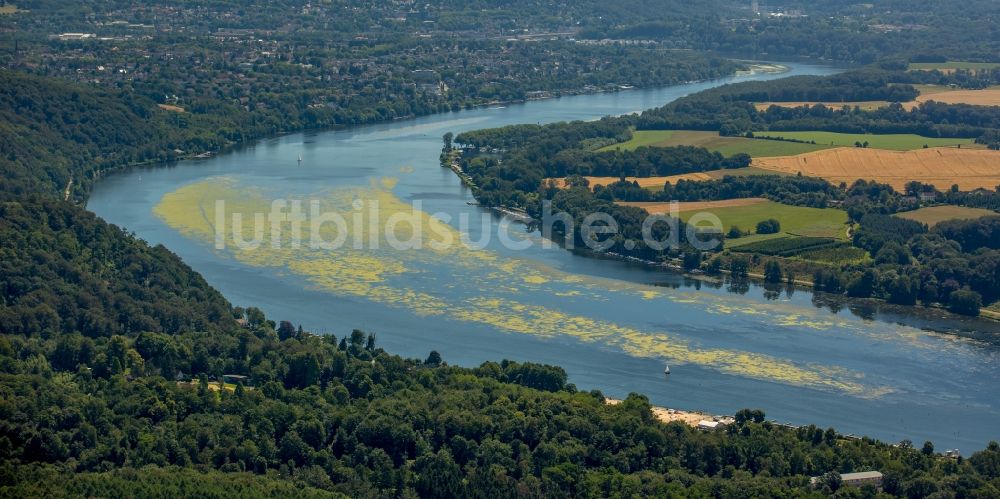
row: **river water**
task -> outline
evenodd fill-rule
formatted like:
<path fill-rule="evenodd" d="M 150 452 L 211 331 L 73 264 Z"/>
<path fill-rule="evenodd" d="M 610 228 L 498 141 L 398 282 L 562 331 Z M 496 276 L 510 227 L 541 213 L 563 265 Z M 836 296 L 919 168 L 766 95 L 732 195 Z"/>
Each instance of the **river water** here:
<path fill-rule="evenodd" d="M 745 407 L 763 408 L 770 418 L 795 424 L 813 424 L 894 442 L 933 440 L 939 449 L 958 447 L 969 453 L 1000 437 L 1000 349 L 988 339 L 998 331 L 994 323 L 867 304 L 832 306 L 805 290 L 771 292 L 755 286 L 734 290 L 627 263 L 578 256 L 559 248 L 544 248 L 540 237 L 469 204 L 473 197 L 451 171 L 437 166 L 442 134 L 514 124 L 593 119 L 655 107 L 685 95 L 727 82 L 835 72 L 832 68 L 792 64 L 790 74 L 762 74 L 656 89 L 571 97 L 459 112 L 337 131 L 295 134 L 267 140 L 215 158 L 150 169 L 137 169 L 105 178 L 95 188 L 87 208 L 151 243 L 167 245 L 236 305 L 260 306 L 270 318 L 301 324 L 308 330 L 341 336 L 356 328 L 377 333 L 379 344 L 394 353 L 423 359 L 433 348 L 449 363 L 468 366 L 502 358 L 562 365 L 579 389 L 598 389 L 615 398 L 634 392 L 646 394 L 655 405 L 728 414 Z M 230 214 L 241 213 L 249 225 L 254 213 L 268 213 L 274 199 L 297 200 L 342 215 L 345 235 L 359 236 L 337 249 L 291 246 L 290 229 L 276 235 L 269 232 L 258 249 L 241 248 L 230 239 L 223 249 L 216 246 L 217 210 L 223 208 L 222 222 L 232 225 Z M 368 244 L 395 213 L 412 213 L 438 237 L 457 240 L 464 231 L 473 242 L 492 234 L 485 244 L 413 249 Z M 329 224 L 305 232 L 330 239 Z M 400 224 L 393 235 L 406 235 L 409 225 Z M 666 363 L 673 371 L 668 379 L 662 372 Z M 463 231 L 462 216 L 474 222 Z"/>

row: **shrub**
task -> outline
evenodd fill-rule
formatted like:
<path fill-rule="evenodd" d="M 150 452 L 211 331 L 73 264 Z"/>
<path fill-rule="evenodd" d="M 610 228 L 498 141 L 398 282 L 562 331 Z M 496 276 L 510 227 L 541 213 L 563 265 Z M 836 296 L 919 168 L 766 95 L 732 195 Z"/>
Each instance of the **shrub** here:
<path fill-rule="evenodd" d="M 775 219 L 767 219 L 758 223 L 756 228 L 758 234 L 775 234 L 781 232 L 781 226 L 779 221 Z"/>

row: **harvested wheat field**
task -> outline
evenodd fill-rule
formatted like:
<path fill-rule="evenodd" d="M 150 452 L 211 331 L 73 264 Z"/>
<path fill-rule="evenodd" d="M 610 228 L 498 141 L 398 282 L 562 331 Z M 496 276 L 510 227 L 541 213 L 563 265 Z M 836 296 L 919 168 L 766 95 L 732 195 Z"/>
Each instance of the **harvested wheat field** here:
<path fill-rule="evenodd" d="M 796 108 L 806 106 L 811 107 L 818 104 L 833 109 L 840 109 L 845 106 L 853 108 L 858 107 L 863 110 L 868 111 L 890 106 L 889 101 L 869 101 L 847 102 L 823 102 L 813 101 L 809 102 L 803 101 L 798 102 L 763 102 L 754 104 L 757 111 L 766 111 L 769 107 L 774 106 L 789 108 Z"/>
<path fill-rule="evenodd" d="M 637 182 L 640 187 L 653 187 L 662 188 L 668 180 L 675 185 L 679 180 L 702 181 L 712 180 L 716 178 L 706 173 L 692 173 L 687 174 L 668 176 L 642 178 L 634 177 L 626 177 L 627 182 Z M 589 177 L 584 177 L 589 182 L 589 186 L 592 188 L 598 185 L 609 185 L 619 181 L 619 177 Z M 546 179 L 546 183 L 551 180 L 555 181 L 558 188 L 566 188 L 565 179 L 561 178 L 555 178 L 553 179 Z"/>
<path fill-rule="evenodd" d="M 947 104 L 965 104 L 987 106 L 1000 106 L 1000 87 L 995 87 L 991 88 L 978 90 L 957 90 L 926 94 L 921 94 L 916 100 L 917 104 L 929 101 L 934 101 Z"/>
<path fill-rule="evenodd" d="M 163 104 L 158 104 L 158 107 L 162 110 L 180 113 L 185 113 L 185 108 L 173 105 Z"/>
<path fill-rule="evenodd" d="M 835 184 L 842 182 L 851 183 L 858 179 L 873 180 L 892 185 L 896 190 L 902 190 L 907 182 L 916 181 L 933 185 L 940 190 L 946 190 L 956 183 L 962 191 L 980 188 L 992 189 L 1000 183 L 1000 152 L 980 149 L 935 148 L 908 151 L 892 151 L 876 149 L 848 148 L 836 148 L 794 156 L 754 159 L 754 167 L 782 173 L 821 177 Z"/>
<path fill-rule="evenodd" d="M 750 206 L 766 202 L 769 200 L 762 198 L 738 198 L 726 200 L 693 202 L 681 202 L 677 203 L 677 213 L 691 211 L 700 211 L 723 208 Z M 618 202 L 617 204 L 624 206 L 631 206 L 644 209 L 651 214 L 668 214 L 672 203 L 668 202 Z"/>

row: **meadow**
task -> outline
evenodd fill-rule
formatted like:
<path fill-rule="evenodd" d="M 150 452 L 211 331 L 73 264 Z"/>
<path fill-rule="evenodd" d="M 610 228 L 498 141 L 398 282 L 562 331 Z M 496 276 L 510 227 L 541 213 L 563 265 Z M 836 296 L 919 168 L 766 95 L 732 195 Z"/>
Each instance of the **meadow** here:
<path fill-rule="evenodd" d="M 991 210 L 948 205 L 921 208 L 917 210 L 899 213 L 895 216 L 920 222 L 932 227 L 942 221 L 959 219 L 963 220 L 974 219 L 989 216 L 996 216 L 999 214 Z"/>
<path fill-rule="evenodd" d="M 781 225 L 781 231 L 775 234 L 754 234 L 736 239 L 727 239 L 726 246 L 732 248 L 769 239 L 775 239 L 793 236 L 847 240 L 846 225 L 848 218 L 845 211 L 830 208 L 826 209 L 792 206 L 765 200 L 744 205 L 715 208 L 705 208 L 696 203 L 680 203 L 680 218 L 686 222 L 696 213 L 709 212 L 720 218 L 725 232 L 734 226 L 746 231 L 754 231 L 758 222 L 772 218 L 778 220 Z"/>
<path fill-rule="evenodd" d="M 752 157 L 770 157 L 795 155 L 825 149 L 826 145 L 751 139 L 740 137 L 722 137 L 716 132 L 677 130 L 653 130 L 649 131 L 634 131 L 632 139 L 626 142 L 605 147 L 598 151 L 631 150 L 641 147 L 697 146 L 728 156 L 743 153 L 748 154 Z"/>
<path fill-rule="evenodd" d="M 869 142 L 869 148 L 902 151 L 921 149 L 925 146 L 932 147 L 956 147 L 960 145 L 964 147 L 974 146 L 974 139 L 930 138 L 912 134 L 855 134 L 814 131 L 770 131 L 770 132 L 757 132 L 758 137 L 769 136 L 775 138 L 783 138 L 810 142 L 814 141 L 827 147 L 855 147 L 856 143 Z"/>

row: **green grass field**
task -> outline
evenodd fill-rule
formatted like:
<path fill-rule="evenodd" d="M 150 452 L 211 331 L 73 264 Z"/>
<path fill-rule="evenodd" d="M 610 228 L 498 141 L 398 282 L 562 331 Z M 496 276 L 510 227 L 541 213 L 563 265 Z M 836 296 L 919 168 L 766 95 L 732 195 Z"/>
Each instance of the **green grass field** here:
<path fill-rule="evenodd" d="M 1000 214 L 991 210 L 947 205 L 945 206 L 937 206 L 922 208 L 912 211 L 897 214 L 898 217 L 917 221 L 932 226 L 947 220 L 960 219 L 964 220 L 973 219 L 989 216 L 996 216 Z"/>
<path fill-rule="evenodd" d="M 667 147 L 685 145 L 703 147 L 711 151 L 720 153 L 727 157 L 740 153 L 745 153 L 755 157 L 770 157 L 795 155 L 828 148 L 830 146 L 788 142 L 748 139 L 740 137 L 720 137 L 718 132 L 657 130 L 655 131 L 634 131 L 632 139 L 624 143 L 604 147 L 598 151 L 631 150 L 644 146 L 653 147 Z"/>
<path fill-rule="evenodd" d="M 790 173 L 780 172 L 749 166 L 751 167 L 732 169 L 714 170 L 703 172 L 714 179 L 721 179 L 727 176 L 737 177 L 758 176 L 788 176 L 793 175 Z"/>
<path fill-rule="evenodd" d="M 860 248 L 843 245 L 839 247 L 827 248 L 802 252 L 792 258 L 813 262 L 835 265 L 852 264 L 862 264 L 872 260 L 868 252 Z"/>
<path fill-rule="evenodd" d="M 956 89 L 949 86 L 936 85 L 924 84 L 919 84 L 917 85 L 913 85 L 920 93 L 921 96 L 932 95 L 945 92 L 951 91 Z"/>
<path fill-rule="evenodd" d="M 943 63 L 910 63 L 908 69 L 912 71 L 949 70 L 979 70 L 1000 68 L 1000 63 L 983 63 L 955 61 L 951 61 Z"/>
<path fill-rule="evenodd" d="M 925 144 L 930 147 L 967 146 L 974 146 L 974 139 L 930 138 L 912 134 L 892 134 L 882 135 L 860 134 L 850 134 L 815 131 L 799 131 L 793 132 L 777 131 L 759 132 L 759 136 L 769 135 L 768 136 L 807 141 L 814 141 L 818 144 L 824 144 L 828 147 L 854 147 L 856 142 L 869 142 L 869 148 L 903 151 L 921 149 Z"/>
<path fill-rule="evenodd" d="M 793 206 L 769 201 L 747 206 L 720 208 L 704 211 L 715 214 L 721 221 L 725 232 L 735 225 L 745 231 L 755 229 L 758 222 L 771 218 L 777 219 L 781 224 L 782 232 L 775 234 L 755 234 L 741 238 L 725 241 L 728 248 L 765 240 L 791 236 L 824 237 L 846 240 L 846 231 L 847 213 L 841 210 L 812 208 Z M 698 211 L 680 212 L 681 219 L 687 221 Z"/>

